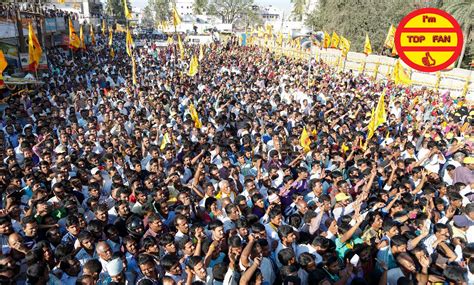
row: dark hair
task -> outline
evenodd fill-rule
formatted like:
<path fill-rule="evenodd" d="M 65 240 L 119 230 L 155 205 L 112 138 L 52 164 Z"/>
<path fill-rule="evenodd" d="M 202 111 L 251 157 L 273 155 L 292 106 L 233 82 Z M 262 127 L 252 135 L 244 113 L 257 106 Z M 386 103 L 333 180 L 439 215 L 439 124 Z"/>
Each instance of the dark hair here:
<path fill-rule="evenodd" d="M 280 262 L 283 266 L 289 265 L 289 261 L 293 258 L 296 258 L 295 254 L 292 248 L 286 248 L 281 250 L 280 250 L 277 255 Z"/>
<path fill-rule="evenodd" d="M 223 223 L 219 220 L 213 220 L 215 221 L 211 221 L 208 226 L 209 230 L 213 231 L 214 230 L 219 227 L 223 227 Z"/>
<path fill-rule="evenodd" d="M 91 259 L 87 261 L 86 262 L 83 266 L 83 270 L 84 269 L 88 268 L 86 269 L 90 272 L 93 272 L 99 274 L 102 270 L 102 266 L 101 262 L 97 259 Z"/>
<path fill-rule="evenodd" d="M 29 284 L 38 284 L 42 277 L 44 277 L 47 272 L 48 269 L 46 263 L 36 263 L 29 266 L 26 272 L 27 279 Z"/>
<path fill-rule="evenodd" d="M 165 271 L 169 271 L 177 264 L 179 264 L 179 260 L 177 256 L 171 255 L 165 255 L 161 260 L 161 265 Z"/>
<path fill-rule="evenodd" d="M 187 267 L 188 265 L 191 269 L 195 269 L 194 268 L 198 263 L 202 261 L 202 257 L 198 256 L 193 256 L 189 257 L 189 258 L 187 262 Z"/>
<path fill-rule="evenodd" d="M 151 255 L 147 254 L 139 254 L 137 260 L 137 264 L 140 265 L 145 264 L 150 262 L 154 264 L 154 259 Z"/>
<path fill-rule="evenodd" d="M 281 225 L 278 229 L 278 235 L 281 241 L 284 237 L 285 238 L 292 233 L 294 233 L 294 231 L 292 227 L 287 225 Z"/>

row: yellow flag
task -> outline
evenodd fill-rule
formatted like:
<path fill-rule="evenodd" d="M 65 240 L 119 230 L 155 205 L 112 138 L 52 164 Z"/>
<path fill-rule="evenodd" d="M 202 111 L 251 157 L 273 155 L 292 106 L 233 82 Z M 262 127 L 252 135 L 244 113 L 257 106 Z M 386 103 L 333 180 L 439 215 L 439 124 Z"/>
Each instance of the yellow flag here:
<path fill-rule="evenodd" d="M 3 84 L 3 72 L 6 68 L 8 64 L 5 58 L 2 50 L 0 50 L 0 86 L 4 85 Z"/>
<path fill-rule="evenodd" d="M 176 9 L 176 7 L 173 7 L 172 13 L 173 23 L 174 27 L 176 28 L 181 22 L 180 16 L 179 15 Z"/>
<path fill-rule="evenodd" d="M 116 22 L 116 27 L 115 31 L 118 32 L 122 33 L 126 33 L 126 29 L 121 25 L 117 23 Z"/>
<path fill-rule="evenodd" d="M 331 39 L 331 43 L 330 47 L 333 48 L 338 48 L 340 39 L 339 38 L 339 37 L 336 32 L 333 32 Z"/>
<path fill-rule="evenodd" d="M 190 62 L 189 67 L 188 75 L 192 77 L 196 75 L 198 71 L 199 63 L 198 65 L 198 60 L 195 55 L 193 55 Z"/>
<path fill-rule="evenodd" d="M 132 55 L 132 79 L 133 85 L 136 85 L 137 84 L 136 67 L 136 62 L 134 57 Z"/>
<path fill-rule="evenodd" d="M 266 33 L 270 36 L 274 35 L 273 34 L 273 26 L 271 24 L 267 23 L 265 26 Z"/>
<path fill-rule="evenodd" d="M 163 29 L 166 29 L 164 30 L 168 29 L 168 22 L 167 21 L 163 21 L 162 24 Z"/>
<path fill-rule="evenodd" d="M 93 25 L 90 25 L 90 32 L 91 42 L 94 46 L 96 44 L 94 32 Z"/>
<path fill-rule="evenodd" d="M 174 42 L 173 37 L 172 36 L 168 36 L 167 43 L 169 45 L 173 44 Z"/>
<path fill-rule="evenodd" d="M 464 98 L 467 94 L 470 82 L 470 76 L 469 74 L 466 78 L 465 85 L 464 83 L 463 89 L 461 94 L 461 98 Z"/>
<path fill-rule="evenodd" d="M 166 145 L 171 143 L 171 141 L 168 133 L 166 132 L 163 137 L 162 140 L 160 147 L 160 150 L 164 150 L 166 147 Z"/>
<path fill-rule="evenodd" d="M 204 56 L 203 47 L 202 43 L 200 46 L 199 59 L 199 61 L 203 60 Z"/>
<path fill-rule="evenodd" d="M 308 152 L 310 149 L 311 140 L 308 133 L 306 129 L 306 127 L 304 127 L 301 134 L 300 139 L 300 144 L 303 148 L 305 152 Z"/>
<path fill-rule="evenodd" d="M 189 110 L 191 117 L 195 124 L 195 127 L 200 129 L 202 127 L 202 123 L 199 118 L 199 116 L 195 108 L 194 104 L 190 104 L 189 106 Z"/>
<path fill-rule="evenodd" d="M 371 54 L 372 52 L 372 50 L 370 40 L 368 34 L 366 34 L 365 42 L 364 47 L 364 52 L 367 56 Z"/>
<path fill-rule="evenodd" d="M 398 53 L 396 49 L 396 45 L 393 45 L 392 51 L 391 52 L 392 56 L 394 56 L 398 55 Z"/>
<path fill-rule="evenodd" d="M 115 53 L 113 47 L 110 49 L 110 55 L 113 59 L 115 57 Z"/>
<path fill-rule="evenodd" d="M 331 36 L 330 38 L 329 32 L 328 34 L 325 30 L 324 34 L 323 45 L 323 47 L 327 49 L 330 45 L 331 41 Z"/>
<path fill-rule="evenodd" d="M 124 14 L 127 19 L 132 19 L 132 16 L 128 8 L 127 4 L 127 0 L 123 0 L 124 10 Z"/>
<path fill-rule="evenodd" d="M 347 55 L 350 49 L 350 44 L 351 44 L 349 40 L 348 40 L 342 36 L 341 35 L 339 48 L 342 50 L 342 55 L 343 57 L 347 57 Z"/>
<path fill-rule="evenodd" d="M 129 29 L 127 27 L 126 42 L 126 51 L 129 56 L 132 56 L 133 40 L 132 36 Z"/>
<path fill-rule="evenodd" d="M 108 45 L 111 46 L 112 46 L 113 42 L 113 32 L 111 28 L 109 31 L 109 38 Z"/>
<path fill-rule="evenodd" d="M 59 0 L 58 1 L 60 4 L 64 4 L 65 2 L 65 0 Z"/>
<path fill-rule="evenodd" d="M 180 36 L 178 34 L 178 45 L 180 53 L 181 60 L 184 60 L 184 47 L 181 40 Z"/>
<path fill-rule="evenodd" d="M 105 20 L 106 19 L 102 20 L 102 35 L 105 36 L 106 32 L 106 24 Z"/>
<path fill-rule="evenodd" d="M 375 110 L 375 121 L 374 125 L 375 129 L 381 125 L 386 122 L 386 118 L 385 101 L 385 95 L 386 89 L 384 89 L 380 97 Z"/>
<path fill-rule="evenodd" d="M 80 25 L 80 48 L 84 49 L 86 48 L 84 38 L 83 29 L 83 25 Z"/>
<path fill-rule="evenodd" d="M 371 117 L 371 119 L 368 126 L 368 135 L 367 133 L 366 141 L 364 146 L 364 150 L 366 149 L 369 141 L 373 136 L 375 132 L 376 127 L 375 126 L 375 113 L 374 108 L 372 108 Z"/>
<path fill-rule="evenodd" d="M 283 43 L 283 35 L 280 31 L 276 40 L 276 42 L 280 47 Z"/>
<path fill-rule="evenodd" d="M 388 31 L 388 33 L 384 42 L 384 47 L 389 48 L 393 48 L 394 44 L 394 38 L 396 30 L 396 28 L 392 25 L 390 25 L 390 27 Z"/>
<path fill-rule="evenodd" d="M 76 48 L 76 49 L 81 47 L 81 43 L 80 39 L 77 35 L 74 29 L 71 19 L 69 19 L 69 47 L 72 48 Z"/>
<path fill-rule="evenodd" d="M 410 85 L 412 81 L 411 80 L 409 76 L 401 65 L 399 58 L 398 60 L 397 58 L 392 75 L 392 79 L 394 80 L 395 84 L 400 85 L 398 84 L 405 85 Z"/>
<path fill-rule="evenodd" d="M 31 23 L 30 21 L 29 26 L 28 44 L 29 56 L 29 66 L 30 70 L 35 71 L 37 70 L 41 57 L 42 53 L 42 49 L 40 44 L 33 30 L 33 28 Z"/>

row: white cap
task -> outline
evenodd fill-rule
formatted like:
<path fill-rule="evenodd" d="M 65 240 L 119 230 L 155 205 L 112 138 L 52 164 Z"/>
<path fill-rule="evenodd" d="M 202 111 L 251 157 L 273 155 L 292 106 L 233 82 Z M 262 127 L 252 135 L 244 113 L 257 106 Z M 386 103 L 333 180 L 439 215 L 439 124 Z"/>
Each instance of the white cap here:
<path fill-rule="evenodd" d="M 123 263 L 121 259 L 119 258 L 117 258 L 112 260 L 106 264 L 106 269 L 109 274 L 111 277 L 119 275 L 122 272 L 123 268 Z"/>

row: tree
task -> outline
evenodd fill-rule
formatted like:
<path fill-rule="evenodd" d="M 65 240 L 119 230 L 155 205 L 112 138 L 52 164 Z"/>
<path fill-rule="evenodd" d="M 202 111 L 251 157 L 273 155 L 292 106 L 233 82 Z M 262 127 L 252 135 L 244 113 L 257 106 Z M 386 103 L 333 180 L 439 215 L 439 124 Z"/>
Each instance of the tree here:
<path fill-rule="evenodd" d="M 155 25 L 155 23 L 152 10 L 148 5 L 144 8 L 142 18 L 142 25 L 148 28 L 156 26 Z"/>
<path fill-rule="evenodd" d="M 122 23 L 126 22 L 124 11 L 123 0 L 107 0 L 106 5 L 106 13 L 110 16 L 114 18 L 119 22 L 123 22 Z M 126 0 L 129 11 L 131 11 L 131 7 L 130 2 L 129 0 Z"/>
<path fill-rule="evenodd" d="M 468 66 L 470 62 L 469 58 L 472 58 L 472 52 L 474 52 L 474 44 L 472 39 L 474 36 L 472 30 L 473 19 L 474 13 L 474 2 L 471 0 L 450 0 L 443 2 L 442 9 L 451 14 L 458 22 L 463 30 L 464 39 L 464 43 L 463 47 L 457 66 L 459 69 L 461 66 Z M 466 48 L 468 51 L 468 56 L 464 58 L 466 52 Z"/>
<path fill-rule="evenodd" d="M 154 13 L 155 15 L 155 21 L 157 22 L 161 22 L 169 19 L 171 12 L 170 7 L 170 0 L 148 0 L 148 5 Z"/>
<path fill-rule="evenodd" d="M 416 8 L 415 2 L 408 2 L 404 0 L 378 1 L 342 0 L 321 0 L 315 11 L 309 14 L 307 20 L 306 24 L 316 30 L 324 30 L 330 33 L 334 31 L 351 41 L 351 51 L 362 51 L 366 32 L 369 35 L 374 51 L 383 51 L 382 47 L 388 30 L 391 24 L 397 26 L 401 19 Z"/>
<path fill-rule="evenodd" d="M 295 20 L 297 21 L 301 21 L 303 18 L 304 13 L 306 4 L 306 0 L 291 0 L 292 4 L 293 2 L 293 7 L 292 14 Z"/>
<path fill-rule="evenodd" d="M 255 13 L 252 8 L 254 4 L 254 0 L 213 0 L 208 7 L 208 14 L 217 16 L 221 17 L 223 23 L 232 23 L 237 20 L 246 17 L 251 16 Z"/>
<path fill-rule="evenodd" d="M 195 0 L 193 6 L 193 12 L 198 15 L 205 13 L 207 9 L 208 5 L 208 0 Z"/>

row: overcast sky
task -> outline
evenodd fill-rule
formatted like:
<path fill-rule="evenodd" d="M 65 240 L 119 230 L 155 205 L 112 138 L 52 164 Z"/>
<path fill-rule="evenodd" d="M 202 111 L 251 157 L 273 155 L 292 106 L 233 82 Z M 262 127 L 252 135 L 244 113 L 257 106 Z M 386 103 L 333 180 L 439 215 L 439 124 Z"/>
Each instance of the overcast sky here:
<path fill-rule="evenodd" d="M 265 5 L 272 5 L 281 9 L 286 10 L 290 7 L 290 0 L 256 0 L 254 1 L 258 4 Z M 141 8 L 145 7 L 148 2 L 148 0 L 130 0 L 131 3 L 133 7 L 137 7 Z"/>

